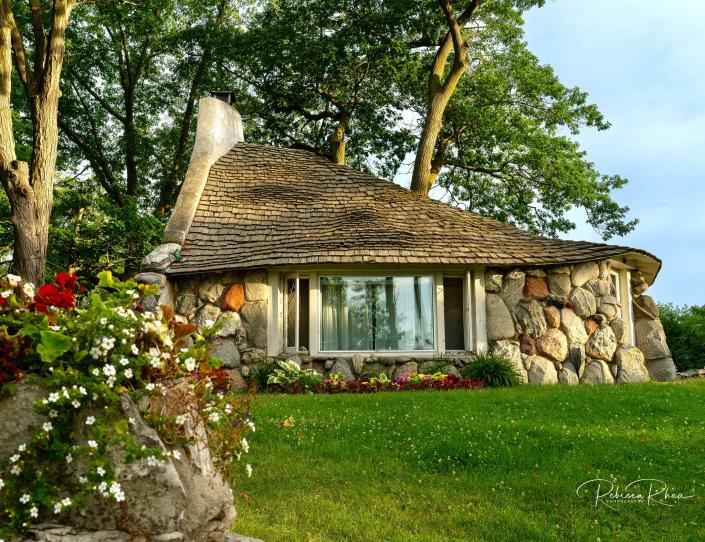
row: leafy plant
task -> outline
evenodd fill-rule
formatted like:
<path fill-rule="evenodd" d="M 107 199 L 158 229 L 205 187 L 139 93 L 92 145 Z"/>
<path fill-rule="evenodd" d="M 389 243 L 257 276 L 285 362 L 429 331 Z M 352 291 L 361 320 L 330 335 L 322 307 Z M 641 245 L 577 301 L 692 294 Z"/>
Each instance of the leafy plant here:
<path fill-rule="evenodd" d="M 481 381 L 490 387 L 506 387 L 517 386 L 521 384 L 520 376 L 515 369 L 509 360 L 490 352 L 483 352 L 475 356 L 472 362 L 460 371 L 462 376 L 475 381 Z"/>
<path fill-rule="evenodd" d="M 324 376 L 319 373 L 314 369 L 301 369 L 296 362 L 289 360 L 277 360 L 278 367 L 268 378 L 267 383 L 281 386 L 286 391 L 309 391 L 324 380 Z"/>
<path fill-rule="evenodd" d="M 97 494 L 117 507 L 126 497 L 112 467 L 116 450 L 129 462 L 143 460 L 147 467 L 157 466 L 164 460 L 181 456 L 180 448 L 197 440 L 206 440 L 215 463 L 226 475 L 234 476 L 236 464 L 249 447 L 244 436 L 253 426 L 246 409 L 247 399 L 230 392 L 218 362 L 209 356 L 210 337 L 218 327 L 205 328 L 198 335 L 196 326 L 177 323 L 169 309 L 163 306 L 158 313 L 146 312 L 139 302 L 141 297 L 155 294 L 157 287 L 117 281 L 109 271 L 99 273 L 97 288 L 82 297 L 74 274 L 60 273 L 35 292 L 33 285 L 12 274 L 0 279 L 0 394 L 11 393 L 16 383 L 30 373 L 46 391 L 46 397 L 36 402 L 34 408 L 46 421 L 8 457 L 0 457 L 0 540 L 22 533 L 33 520 L 60 513 L 64 508 L 80 506 L 89 495 Z M 135 404 L 145 405 L 141 416 L 156 429 L 169 448 L 141 447 L 133 440 L 121 404 L 124 394 L 132 398 Z M 75 476 L 64 476 L 68 464 L 77 469 Z M 200 430 L 187 432 L 186 425 Z"/>
<path fill-rule="evenodd" d="M 270 377 L 274 372 L 277 366 L 276 362 L 270 361 L 266 361 L 256 365 L 255 367 L 251 369 L 249 378 L 250 382 L 255 382 L 258 391 L 261 392 L 266 391 L 268 386 L 268 381 Z"/>

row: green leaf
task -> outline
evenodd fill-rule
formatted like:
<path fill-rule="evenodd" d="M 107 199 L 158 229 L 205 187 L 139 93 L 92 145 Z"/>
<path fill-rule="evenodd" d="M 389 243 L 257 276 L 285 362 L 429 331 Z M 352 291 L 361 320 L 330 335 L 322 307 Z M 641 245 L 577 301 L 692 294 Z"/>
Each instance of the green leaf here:
<path fill-rule="evenodd" d="M 87 355 L 88 351 L 85 349 L 74 353 L 73 359 L 75 362 L 79 362 Z"/>
<path fill-rule="evenodd" d="M 37 348 L 40 357 L 43 362 L 51 362 L 69 350 L 72 344 L 71 338 L 59 333 L 51 331 L 43 331 L 40 333 L 41 341 Z"/>
<path fill-rule="evenodd" d="M 99 287 L 106 288 L 112 288 L 114 285 L 114 279 L 111 271 L 106 270 L 101 272 L 97 274 L 99 281 Z"/>
<path fill-rule="evenodd" d="M 122 419 L 118 421 L 114 424 L 114 426 L 115 432 L 120 435 L 123 435 L 128 433 L 129 431 L 128 422 L 126 419 Z"/>

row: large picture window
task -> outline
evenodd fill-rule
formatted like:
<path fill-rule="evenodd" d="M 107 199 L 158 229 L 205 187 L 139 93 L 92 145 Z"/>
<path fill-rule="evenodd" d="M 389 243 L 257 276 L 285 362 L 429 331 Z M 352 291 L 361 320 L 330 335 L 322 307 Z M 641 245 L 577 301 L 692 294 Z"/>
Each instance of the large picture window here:
<path fill-rule="evenodd" d="M 354 277 L 325 276 L 320 278 L 321 311 L 320 318 L 320 351 L 431 351 L 435 349 L 434 332 L 434 285 L 432 276 Z"/>

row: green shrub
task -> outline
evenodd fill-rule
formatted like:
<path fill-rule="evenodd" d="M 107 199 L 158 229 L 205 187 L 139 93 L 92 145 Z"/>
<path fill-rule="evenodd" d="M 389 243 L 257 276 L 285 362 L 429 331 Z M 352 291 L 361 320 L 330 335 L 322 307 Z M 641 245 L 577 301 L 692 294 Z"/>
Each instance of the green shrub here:
<path fill-rule="evenodd" d="M 490 352 L 484 352 L 475 356 L 472 362 L 460 371 L 461 375 L 474 381 L 484 381 L 487 386 L 492 387 L 503 387 L 516 386 L 520 384 L 521 380 L 520 376 L 509 360 Z"/>
<path fill-rule="evenodd" d="M 685 370 L 705 367 L 705 306 L 689 306 L 677 307 L 672 304 L 660 305 L 660 317 L 666 333 L 668 345 L 672 353 L 672 357 L 679 370 Z"/>
<path fill-rule="evenodd" d="M 263 392 L 267 390 L 269 377 L 273 374 L 277 367 L 276 363 L 269 360 L 258 364 L 250 371 L 249 381 L 255 383 L 258 392 Z"/>
<path fill-rule="evenodd" d="M 419 374 L 429 374 L 433 375 L 433 374 L 441 372 L 445 372 L 444 369 L 448 366 L 454 364 L 450 361 L 441 359 L 439 360 L 432 360 L 433 364 L 428 367 L 427 369 L 423 370 L 419 370 Z"/>

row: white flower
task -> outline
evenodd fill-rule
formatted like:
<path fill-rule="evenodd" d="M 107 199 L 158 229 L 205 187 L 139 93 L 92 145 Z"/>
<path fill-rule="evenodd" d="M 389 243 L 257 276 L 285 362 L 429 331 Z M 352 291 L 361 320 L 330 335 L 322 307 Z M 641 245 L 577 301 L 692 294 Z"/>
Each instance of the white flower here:
<path fill-rule="evenodd" d="M 125 291 L 126 294 L 131 296 L 134 292 L 134 289 L 129 289 Z"/>
<path fill-rule="evenodd" d="M 106 325 L 108 322 L 107 318 L 105 317 L 101 317 L 99 321 L 101 325 Z"/>
<path fill-rule="evenodd" d="M 247 453 L 249 452 L 249 444 L 246 438 L 243 438 L 241 441 L 241 445 L 242 447 L 244 452 Z"/>
<path fill-rule="evenodd" d="M 186 367 L 187 371 L 191 372 L 195 370 L 196 366 L 196 361 L 193 357 L 188 357 L 184 362 L 184 363 Z"/>
<path fill-rule="evenodd" d="M 61 330 L 61 326 L 57 325 L 53 325 L 48 327 L 53 331 L 59 331 Z"/>
<path fill-rule="evenodd" d="M 152 456 L 150 456 L 146 458 L 147 465 L 151 467 L 155 467 L 159 465 L 160 463 L 160 461 L 156 458 Z"/>
<path fill-rule="evenodd" d="M 13 291 L 11 290 L 4 290 L 0 295 L 4 298 L 6 299 L 10 297 L 13 293 Z"/>
<path fill-rule="evenodd" d="M 23 285 L 23 291 L 28 297 L 33 298 L 35 294 L 34 284 L 27 282 Z"/>
<path fill-rule="evenodd" d="M 42 429 L 46 432 L 48 433 L 49 432 L 53 429 L 53 426 L 51 422 L 46 422 L 42 425 Z"/>
<path fill-rule="evenodd" d="M 81 475 L 80 477 L 79 475 L 79 481 L 81 484 L 85 484 L 88 481 L 86 477 Z"/>
<path fill-rule="evenodd" d="M 61 501 L 61 504 L 65 507 L 71 506 L 72 502 L 70 498 L 67 497 Z"/>
<path fill-rule="evenodd" d="M 108 486 L 106 482 L 104 481 L 99 484 L 98 489 L 101 493 L 105 493 L 108 488 Z"/>
<path fill-rule="evenodd" d="M 100 374 L 100 370 L 97 368 L 95 368 L 91 371 L 94 376 L 99 376 Z"/>
<path fill-rule="evenodd" d="M 175 450 L 172 451 L 172 455 L 176 460 L 180 460 L 181 456 L 181 452 L 180 451 L 175 449 Z"/>
<path fill-rule="evenodd" d="M 156 386 L 152 383 L 148 383 L 145 387 L 148 391 L 152 391 L 155 387 Z"/>
<path fill-rule="evenodd" d="M 19 283 L 22 280 L 20 276 L 15 275 L 11 274 L 8 274 L 6 278 L 9 282 L 11 287 L 16 287 Z"/>
<path fill-rule="evenodd" d="M 2 490 L 4 488 L 5 484 L 4 480 L 1 477 L 0 480 L 0 490 Z"/>
<path fill-rule="evenodd" d="M 88 416 L 85 422 L 87 426 L 88 425 L 89 426 L 93 425 L 95 421 L 95 417 L 93 416 Z"/>
<path fill-rule="evenodd" d="M 106 351 L 111 350 L 114 346 L 115 342 L 115 338 L 111 337 L 104 337 L 101 341 L 101 347 Z"/>
<path fill-rule="evenodd" d="M 66 461 L 69 465 L 73 460 L 73 458 L 71 453 L 70 453 L 66 455 Z"/>
<path fill-rule="evenodd" d="M 208 420 L 212 422 L 217 422 L 220 420 L 220 416 L 219 413 L 214 411 L 215 412 L 211 412 L 208 417 Z"/>
<path fill-rule="evenodd" d="M 21 504 L 27 504 L 31 499 L 30 495 L 25 493 L 25 494 L 22 495 L 19 500 Z"/>
<path fill-rule="evenodd" d="M 94 449 L 96 449 L 98 446 L 97 442 L 94 440 L 89 440 L 87 444 L 88 444 L 88 446 Z"/>
<path fill-rule="evenodd" d="M 13 463 L 15 463 L 20 459 L 20 455 L 18 454 L 14 454 L 14 455 L 10 457 L 10 461 Z"/>
<path fill-rule="evenodd" d="M 119 362 L 122 366 L 126 366 L 129 364 L 129 360 L 125 357 L 124 356 L 120 358 Z"/>
<path fill-rule="evenodd" d="M 117 502 L 121 502 L 125 500 L 125 496 L 123 492 L 119 483 L 113 482 L 109 490 L 112 495 Z"/>
<path fill-rule="evenodd" d="M 214 321 L 210 319 L 209 319 L 205 321 L 205 326 L 208 327 L 212 327 L 214 325 Z"/>
<path fill-rule="evenodd" d="M 251 477 L 252 475 L 253 469 L 251 464 L 247 464 L 246 466 L 246 470 L 248 477 Z"/>
<path fill-rule="evenodd" d="M 116 369 L 113 365 L 107 364 L 105 365 L 104 365 L 102 370 L 104 375 L 109 377 L 111 376 L 115 376 L 116 374 Z"/>
<path fill-rule="evenodd" d="M 106 472 L 102 467 L 98 467 L 96 470 L 97 474 L 102 477 L 103 476 L 104 476 Z"/>
<path fill-rule="evenodd" d="M 14 475 L 18 476 L 21 474 L 22 470 L 20 466 L 18 465 L 14 465 L 11 469 L 11 473 Z"/>
<path fill-rule="evenodd" d="M 132 369 L 129 368 L 124 371 L 124 376 L 129 379 L 130 379 L 134 376 L 133 375 Z"/>
<path fill-rule="evenodd" d="M 98 346 L 94 346 L 96 347 L 92 347 L 89 351 L 89 354 L 92 358 L 96 360 L 103 356 L 103 352 Z"/>
<path fill-rule="evenodd" d="M 62 508 L 62 506 L 60 502 L 56 502 L 54 506 L 54 512 L 55 514 L 59 514 L 61 512 Z"/>
<path fill-rule="evenodd" d="M 80 408 L 81 404 L 79 403 L 81 402 L 76 399 L 74 399 L 71 404 L 76 409 Z"/>
<path fill-rule="evenodd" d="M 22 453 L 23 452 L 26 450 L 26 445 L 27 444 L 23 443 L 18 446 L 18 452 Z"/>
<path fill-rule="evenodd" d="M 50 410 L 50 411 L 48 415 L 50 418 L 54 418 L 58 417 L 58 411 L 54 409 Z"/>
<path fill-rule="evenodd" d="M 55 392 L 52 392 L 48 397 L 48 402 L 53 403 L 58 402 L 60 398 L 59 394 Z"/>
<path fill-rule="evenodd" d="M 31 518 L 37 518 L 38 516 L 38 508 L 35 506 L 33 506 L 30 510 L 30 512 L 29 513 Z"/>
<path fill-rule="evenodd" d="M 135 356 L 139 354 L 139 349 L 136 344 L 133 344 L 131 347 L 131 351 Z"/>
<path fill-rule="evenodd" d="M 86 397 L 87 393 L 86 389 L 82 386 L 79 387 L 79 392 Z"/>
<path fill-rule="evenodd" d="M 150 359 L 150 365 L 155 368 L 162 368 L 163 364 L 161 360 L 157 357 L 155 357 Z"/>
<path fill-rule="evenodd" d="M 185 414 L 181 414 L 177 416 L 176 415 L 175 422 L 178 425 L 183 425 L 185 424 L 187 420 L 187 416 Z"/>
<path fill-rule="evenodd" d="M 247 424 L 252 432 L 255 432 L 256 428 L 254 423 L 252 420 L 248 420 Z"/>
<path fill-rule="evenodd" d="M 116 382 L 116 377 L 112 376 L 107 379 L 106 380 L 106 384 L 111 388 L 113 387 Z"/>
<path fill-rule="evenodd" d="M 132 295 L 133 299 L 139 299 L 139 293 L 133 293 Z"/>
<path fill-rule="evenodd" d="M 128 422 L 130 425 L 134 425 L 135 423 L 135 418 L 130 416 L 129 418 L 128 416 Z"/>

